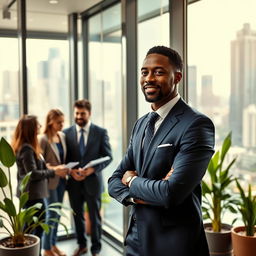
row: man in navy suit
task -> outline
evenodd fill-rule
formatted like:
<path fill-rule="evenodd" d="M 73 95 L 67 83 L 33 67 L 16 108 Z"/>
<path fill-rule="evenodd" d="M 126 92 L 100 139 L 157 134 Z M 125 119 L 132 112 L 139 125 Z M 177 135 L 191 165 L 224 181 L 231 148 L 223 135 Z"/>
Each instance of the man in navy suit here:
<path fill-rule="evenodd" d="M 101 249 L 101 235 L 102 231 L 101 226 L 101 218 L 100 214 L 101 202 L 101 195 L 103 188 L 102 170 L 111 162 L 112 156 L 107 131 L 104 129 L 91 123 L 90 119 L 91 113 L 91 105 L 89 101 L 84 99 L 76 101 L 74 105 L 74 116 L 76 124 L 65 130 L 64 131 L 66 139 L 67 153 L 66 162 L 79 162 L 78 169 L 73 169 L 67 185 L 69 196 L 71 206 L 74 212 L 74 217 L 77 239 L 79 247 L 74 252 L 73 256 L 78 256 L 87 252 L 87 240 L 85 235 L 84 210 L 84 203 L 86 202 L 88 207 L 91 223 L 91 239 L 92 243 L 91 250 L 93 256 L 98 255 Z M 105 156 L 109 156 L 110 160 L 95 166 L 82 170 L 81 168 L 91 161 Z"/>
<path fill-rule="evenodd" d="M 181 98 L 178 92 L 178 84 L 182 77 L 182 61 L 180 55 L 172 49 L 162 46 L 157 46 L 149 49 L 141 69 L 141 88 L 146 100 L 151 103 L 151 112 L 142 117 L 135 123 L 128 148 L 126 154 L 117 169 L 109 179 L 109 194 L 125 206 L 132 205 L 127 235 L 125 240 L 127 256 L 208 256 L 209 254 L 203 226 L 201 210 L 201 180 L 204 175 L 209 161 L 214 151 L 214 127 L 210 119 L 187 105 Z"/>

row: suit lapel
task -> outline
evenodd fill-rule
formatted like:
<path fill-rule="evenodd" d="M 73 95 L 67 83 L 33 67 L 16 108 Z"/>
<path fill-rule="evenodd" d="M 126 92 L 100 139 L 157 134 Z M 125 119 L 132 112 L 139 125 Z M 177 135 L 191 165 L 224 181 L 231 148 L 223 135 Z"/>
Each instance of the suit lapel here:
<path fill-rule="evenodd" d="M 92 147 L 93 141 L 94 141 L 95 133 L 94 125 L 91 123 L 90 128 L 88 133 L 87 142 L 85 149 L 85 151 L 84 155 L 87 153 L 88 149 L 88 148 Z"/>
<path fill-rule="evenodd" d="M 162 144 L 161 143 L 164 139 L 175 126 L 179 121 L 179 120 L 178 116 L 183 114 L 184 111 L 182 105 L 183 107 L 183 101 L 180 99 L 176 104 L 171 110 L 166 117 L 158 129 L 151 142 L 145 155 L 141 171 L 141 175 L 142 177 L 147 169 L 147 168 L 150 163 L 158 145 Z"/>
<path fill-rule="evenodd" d="M 65 139 L 65 135 L 61 132 L 60 131 L 59 135 L 62 145 L 64 153 L 64 162 L 65 162 L 67 151 L 67 149 Z"/>
<path fill-rule="evenodd" d="M 70 145 L 73 145 L 73 150 L 75 150 L 76 154 L 79 155 L 80 155 L 80 153 L 78 141 L 77 136 L 76 125 L 74 125 L 71 130 L 70 133 L 70 140 L 72 144 Z"/>
<path fill-rule="evenodd" d="M 60 164 L 61 162 L 59 155 L 58 150 L 56 143 L 52 143 L 54 142 L 50 143 L 50 145 L 53 151 L 55 156 L 57 159 Z"/>

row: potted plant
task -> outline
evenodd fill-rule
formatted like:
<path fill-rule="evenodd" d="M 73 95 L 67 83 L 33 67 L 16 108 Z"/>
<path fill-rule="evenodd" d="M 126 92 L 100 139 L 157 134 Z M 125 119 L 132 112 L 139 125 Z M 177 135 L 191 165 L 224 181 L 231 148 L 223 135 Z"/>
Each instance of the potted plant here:
<path fill-rule="evenodd" d="M 229 163 L 224 163 L 226 158 L 227 153 L 231 146 L 231 131 L 224 140 L 222 145 L 221 150 L 216 152 L 211 159 L 208 166 L 207 171 L 208 172 L 210 181 L 207 183 L 206 181 L 202 181 L 203 207 L 202 207 L 204 219 L 210 220 L 210 223 L 204 224 L 206 235 L 207 240 L 210 252 L 210 255 L 221 256 L 219 255 L 232 256 L 231 230 L 232 226 L 222 223 L 222 219 L 224 214 L 226 210 L 230 210 L 232 213 L 236 213 L 235 205 L 237 201 L 230 191 L 229 186 L 234 180 L 233 176 L 229 173 L 230 169 L 235 162 L 236 158 L 232 159 Z"/>
<path fill-rule="evenodd" d="M 256 196 L 252 195 L 251 186 L 249 183 L 248 187 L 248 191 L 247 196 L 237 179 L 236 181 L 237 187 L 239 191 L 240 196 L 239 201 L 237 208 L 241 215 L 244 226 L 234 227 L 232 230 L 232 240 L 234 251 L 234 256 L 255 256 L 256 252 Z"/>
<path fill-rule="evenodd" d="M 39 255 L 40 239 L 35 236 L 30 234 L 36 227 L 41 226 L 44 230 L 47 233 L 51 227 L 45 223 L 45 221 L 42 217 L 42 213 L 39 217 L 33 216 L 42 208 L 42 204 L 38 203 L 26 209 L 23 208 L 29 198 L 28 193 L 24 191 L 30 179 L 31 173 L 28 173 L 23 179 L 19 188 L 21 192 L 18 202 L 18 207 L 15 206 L 14 201 L 14 196 L 12 192 L 12 187 L 10 167 L 14 165 L 16 159 L 13 150 L 6 140 L 3 137 L 0 142 L 0 163 L 8 169 L 8 176 L 0 166 L 0 188 L 2 193 L 0 201 L 0 228 L 5 232 L 0 232 L 8 236 L 0 240 L 0 256 L 16 256 L 21 255 L 32 256 Z M 63 206 L 57 202 L 48 206 L 46 210 L 51 210 L 57 212 L 59 215 L 66 216 L 58 207 Z M 52 219 L 52 221 L 59 221 L 56 219 Z M 67 230 L 64 224 L 60 223 Z"/>

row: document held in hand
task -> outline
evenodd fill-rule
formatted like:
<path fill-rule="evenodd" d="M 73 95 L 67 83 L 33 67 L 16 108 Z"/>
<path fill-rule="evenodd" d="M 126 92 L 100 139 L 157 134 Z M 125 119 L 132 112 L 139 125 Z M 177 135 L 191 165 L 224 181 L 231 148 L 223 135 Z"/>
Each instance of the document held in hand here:
<path fill-rule="evenodd" d="M 110 158 L 109 156 L 104 156 L 106 157 L 102 157 L 91 161 L 86 164 L 82 169 L 87 169 L 85 168 L 93 167 L 97 165 L 107 161 L 111 159 Z"/>
<path fill-rule="evenodd" d="M 70 162 L 65 165 L 66 168 L 70 168 L 71 169 L 79 164 L 79 162 Z"/>

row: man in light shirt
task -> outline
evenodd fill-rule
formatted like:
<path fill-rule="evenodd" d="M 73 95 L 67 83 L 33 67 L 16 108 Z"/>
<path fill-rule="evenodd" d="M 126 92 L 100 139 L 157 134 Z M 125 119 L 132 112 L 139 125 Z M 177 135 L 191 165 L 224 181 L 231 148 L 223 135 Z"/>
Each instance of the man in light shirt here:
<path fill-rule="evenodd" d="M 187 105 L 178 93 L 178 84 L 182 77 L 182 70 L 183 64 L 180 55 L 172 49 L 162 46 L 157 46 L 149 49 L 141 69 L 141 88 L 146 100 L 151 103 L 151 111 L 136 122 L 133 129 L 130 142 L 126 154 L 117 169 L 109 179 L 109 194 L 125 206 L 131 205 L 131 216 L 125 241 L 127 256 L 208 256 L 209 254 L 203 226 L 201 210 L 201 180 L 204 175 L 209 161 L 214 151 L 214 127 L 210 119 Z"/>
<path fill-rule="evenodd" d="M 71 176 L 68 180 L 67 188 L 71 206 L 74 212 L 74 217 L 77 239 L 78 247 L 74 252 L 73 256 L 78 256 L 87 252 L 87 239 L 85 234 L 84 211 L 84 204 L 86 201 L 89 212 L 91 223 L 91 240 L 92 244 L 91 249 L 92 256 L 98 256 L 101 249 L 101 232 L 102 234 L 100 210 L 101 206 L 101 194 L 103 191 L 103 187 L 102 170 L 111 162 L 112 158 L 108 135 L 106 130 L 90 122 L 91 112 L 91 105 L 89 101 L 84 99 L 76 101 L 74 105 L 74 118 L 76 124 L 65 130 L 64 131 L 66 139 L 67 153 L 66 162 L 79 162 L 78 168 L 71 171 Z M 92 167 L 82 170 L 81 168 L 83 167 L 91 161 L 108 155 L 109 160 Z"/>

